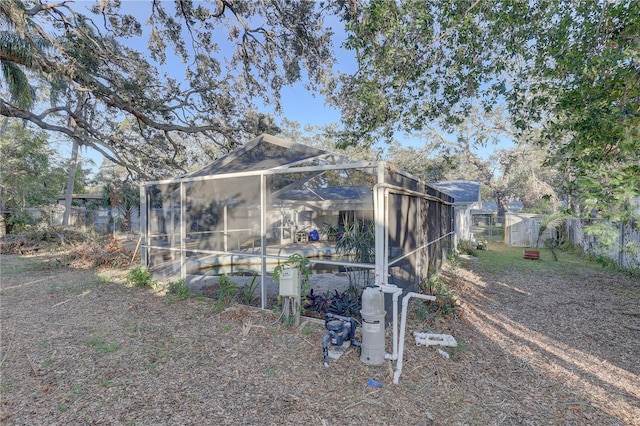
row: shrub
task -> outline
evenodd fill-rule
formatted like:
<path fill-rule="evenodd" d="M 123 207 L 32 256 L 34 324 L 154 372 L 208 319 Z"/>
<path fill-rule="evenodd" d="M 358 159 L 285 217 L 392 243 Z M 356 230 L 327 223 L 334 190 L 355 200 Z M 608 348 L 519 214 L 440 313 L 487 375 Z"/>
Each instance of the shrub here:
<path fill-rule="evenodd" d="M 358 316 L 361 309 L 361 302 L 360 297 L 347 290 L 340 292 L 338 290 L 328 291 L 323 294 L 317 294 L 317 296 L 312 289 L 304 298 L 302 302 L 302 306 L 307 313 L 312 312 L 318 313 L 323 317 L 328 312 L 348 317 L 351 316 Z"/>
<path fill-rule="evenodd" d="M 149 271 L 145 268 L 139 265 L 128 271 L 125 278 L 128 284 L 138 287 L 144 287 L 155 288 L 157 285 L 157 281 L 153 280 Z"/>
<path fill-rule="evenodd" d="M 38 224 L 39 220 L 31 215 L 25 210 L 19 210 L 11 214 L 6 221 L 7 233 L 13 234 L 17 234 L 26 232 L 34 228 Z"/>
<path fill-rule="evenodd" d="M 475 255 L 475 250 L 477 250 L 477 244 L 475 241 L 469 240 L 460 240 L 458 243 L 457 247 L 459 252 L 463 254 L 471 255 Z"/>
<path fill-rule="evenodd" d="M 487 250 L 488 248 L 488 243 L 485 237 L 479 237 L 476 242 L 475 245 L 478 250 Z"/>
<path fill-rule="evenodd" d="M 225 275 L 224 275 L 219 278 L 219 284 L 220 284 L 217 303 L 216 306 L 216 311 L 220 312 L 224 306 L 229 305 L 236 296 L 238 292 L 236 284 L 232 281 Z"/>
<path fill-rule="evenodd" d="M 170 282 L 168 285 L 168 292 L 176 296 L 180 299 L 187 299 L 191 294 L 191 288 L 187 285 L 185 283 L 184 279 L 179 279 L 181 280 Z"/>
<path fill-rule="evenodd" d="M 428 302 L 430 312 L 434 312 L 441 316 L 444 316 L 455 313 L 457 307 L 456 298 L 453 292 L 449 288 L 448 282 L 438 274 L 432 274 L 426 281 L 421 284 L 421 289 L 423 293 L 433 295 L 437 298 L 436 302 Z"/>

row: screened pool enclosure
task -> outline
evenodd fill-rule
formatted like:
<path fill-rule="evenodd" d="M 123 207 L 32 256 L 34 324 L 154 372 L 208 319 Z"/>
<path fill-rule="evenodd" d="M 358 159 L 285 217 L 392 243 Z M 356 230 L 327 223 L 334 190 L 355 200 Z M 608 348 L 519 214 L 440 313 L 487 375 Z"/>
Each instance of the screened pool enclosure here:
<path fill-rule="evenodd" d="M 224 274 L 239 285 L 252 285 L 259 305 L 266 309 L 277 294 L 277 284 L 271 281 L 272 270 L 295 253 L 309 259 L 314 270 L 309 284 L 317 292 L 371 285 L 393 284 L 411 292 L 434 271 L 438 270 L 452 243 L 453 223 L 452 198 L 382 161 L 373 162 L 359 161 L 263 134 L 200 170 L 174 179 L 144 183 L 141 188 L 142 263 L 160 280 L 171 281 L 182 278 L 195 292 L 217 281 Z"/>

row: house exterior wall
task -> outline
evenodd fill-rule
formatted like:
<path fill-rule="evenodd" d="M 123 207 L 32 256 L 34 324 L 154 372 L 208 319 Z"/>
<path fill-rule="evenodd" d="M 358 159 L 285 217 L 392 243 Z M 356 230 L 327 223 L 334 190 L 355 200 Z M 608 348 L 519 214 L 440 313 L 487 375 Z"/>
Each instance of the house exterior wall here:
<path fill-rule="evenodd" d="M 455 206 L 454 213 L 455 211 L 455 225 L 456 247 L 458 242 L 462 240 L 469 240 L 473 238 L 472 229 L 472 217 L 471 213 L 472 207 L 471 205 L 462 205 L 458 206 Z"/>

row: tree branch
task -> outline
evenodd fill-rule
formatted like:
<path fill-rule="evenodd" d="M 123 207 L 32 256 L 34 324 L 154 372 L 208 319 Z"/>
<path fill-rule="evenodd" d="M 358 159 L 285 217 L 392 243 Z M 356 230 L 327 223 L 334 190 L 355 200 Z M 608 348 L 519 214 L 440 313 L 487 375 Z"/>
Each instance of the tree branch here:
<path fill-rule="evenodd" d="M 35 5 L 30 9 L 26 10 L 26 14 L 29 16 L 34 16 L 40 12 L 58 8 L 59 7 L 67 6 L 65 5 L 70 2 L 65 0 L 59 3 L 47 4 L 39 3 Z"/>
<path fill-rule="evenodd" d="M 47 122 L 42 119 L 47 115 L 40 116 L 18 108 L 0 99 L 0 115 L 7 117 L 11 117 L 29 121 L 44 130 L 57 132 L 63 134 L 71 139 L 76 141 L 81 145 L 89 146 L 97 151 L 105 157 L 114 163 L 134 170 L 142 176 L 146 177 L 145 173 L 134 165 L 130 164 L 122 159 L 117 153 L 108 152 L 100 147 L 103 143 L 102 140 L 83 137 L 67 127 L 55 125 Z M 55 108 L 56 112 L 64 109 L 62 108 Z M 51 109 L 51 113 L 55 109 Z"/>

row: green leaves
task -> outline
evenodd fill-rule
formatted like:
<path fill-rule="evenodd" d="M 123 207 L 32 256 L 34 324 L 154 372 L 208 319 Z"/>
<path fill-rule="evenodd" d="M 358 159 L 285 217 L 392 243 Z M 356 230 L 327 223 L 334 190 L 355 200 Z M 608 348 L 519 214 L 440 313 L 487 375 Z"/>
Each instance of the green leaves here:
<path fill-rule="evenodd" d="M 39 38 L 35 39 L 33 45 L 27 43 L 22 39 L 13 31 L 0 31 L 0 68 L 3 79 L 9 92 L 11 98 L 19 108 L 28 109 L 35 103 L 35 91 L 30 84 L 25 69 L 17 64 L 24 64 L 25 67 L 33 67 L 36 59 L 35 49 L 46 49 L 49 45 L 46 40 Z"/>
<path fill-rule="evenodd" d="M 65 167 L 55 162 L 52 150 L 46 134 L 42 132 L 32 132 L 16 122 L 5 127 L 0 137 L 0 171 L 0 209 L 6 209 L 16 212 L 25 207 L 37 207 L 55 204 L 59 195 L 63 190 L 66 180 L 66 174 Z M 81 167 L 76 178 L 80 188 L 86 176 Z"/>
<path fill-rule="evenodd" d="M 346 47 L 355 51 L 360 71 L 354 76 L 343 76 L 334 103 L 341 106 L 346 127 L 345 138 L 355 144 L 369 144 L 390 138 L 399 130 L 415 132 L 435 122 L 442 128 L 453 132 L 479 105 L 487 111 L 502 103 L 507 105 L 511 122 L 525 135 L 528 129 L 543 127 L 544 146 L 548 154 L 548 164 L 556 164 L 565 174 L 566 191 L 574 200 L 583 202 L 593 197 L 599 201 L 598 210 L 612 217 L 628 217 L 623 204 L 640 195 L 636 172 L 639 166 L 640 90 L 640 2 L 615 2 L 542 0 L 538 2 L 474 2 L 455 0 L 446 2 L 425 1 L 369 2 L 348 23 L 349 38 Z"/>

